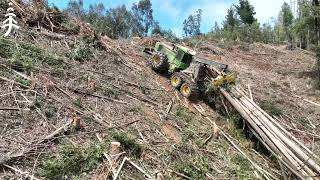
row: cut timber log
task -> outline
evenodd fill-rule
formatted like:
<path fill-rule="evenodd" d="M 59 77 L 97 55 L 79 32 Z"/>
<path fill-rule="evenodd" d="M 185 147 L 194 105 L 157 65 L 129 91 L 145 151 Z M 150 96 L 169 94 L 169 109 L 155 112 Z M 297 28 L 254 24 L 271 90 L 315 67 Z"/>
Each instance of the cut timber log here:
<path fill-rule="evenodd" d="M 232 105 L 239 113 L 248 124 L 253 133 L 267 148 L 271 152 L 286 166 L 288 170 L 289 170 L 301 179 L 319 179 L 320 167 L 317 161 L 318 157 L 310 150 L 295 138 L 278 123 L 274 118 L 269 115 L 264 111 L 248 97 L 247 97 L 243 91 L 237 88 L 232 87 L 228 93 L 224 88 L 219 89 L 224 96 Z"/>
<path fill-rule="evenodd" d="M 254 104 L 253 102 L 246 99 L 243 95 L 240 99 L 240 100 L 244 105 L 250 109 L 252 109 L 253 112 L 259 119 L 269 130 L 269 131 L 274 133 L 283 143 L 290 148 L 295 155 L 299 157 L 299 159 L 300 159 L 316 172 L 317 173 L 313 175 L 320 174 L 320 166 L 312 159 L 295 143 L 290 139 L 283 133 L 282 133 L 280 129 L 275 126 L 259 109 L 255 108 Z"/>

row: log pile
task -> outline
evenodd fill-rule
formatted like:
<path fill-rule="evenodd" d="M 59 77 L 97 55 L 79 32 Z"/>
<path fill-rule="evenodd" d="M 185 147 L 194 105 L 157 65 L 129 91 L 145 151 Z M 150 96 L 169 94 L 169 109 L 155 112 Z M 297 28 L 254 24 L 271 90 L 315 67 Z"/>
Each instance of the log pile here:
<path fill-rule="evenodd" d="M 244 92 L 236 86 L 227 91 L 223 88 L 219 89 L 224 96 L 226 98 L 245 120 L 253 134 L 257 137 L 274 156 L 277 157 L 278 161 L 294 174 L 301 179 L 320 179 L 320 168 L 319 164 L 320 160 L 315 154 L 304 145 L 300 142 L 277 122 L 274 118 L 269 115 L 256 104 L 253 100 L 246 96 Z M 284 174 L 285 178 L 287 176 Z"/>

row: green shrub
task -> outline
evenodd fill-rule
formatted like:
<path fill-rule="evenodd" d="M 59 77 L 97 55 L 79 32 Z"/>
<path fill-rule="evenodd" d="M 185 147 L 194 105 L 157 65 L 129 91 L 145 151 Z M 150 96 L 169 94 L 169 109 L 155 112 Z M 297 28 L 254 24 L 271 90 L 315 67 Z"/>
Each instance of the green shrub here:
<path fill-rule="evenodd" d="M 142 149 L 141 145 L 137 144 L 137 143 L 134 139 L 123 133 L 117 133 L 112 137 L 119 142 L 120 142 L 121 146 L 123 151 L 125 151 L 130 155 L 134 156 L 138 158 L 140 158 L 143 150 Z"/>
<path fill-rule="evenodd" d="M 192 179 L 198 179 L 196 180 L 206 179 L 206 174 L 207 174 L 209 170 L 208 159 L 204 157 L 196 157 L 198 156 L 191 158 L 185 158 L 182 160 L 177 161 L 175 164 L 175 169 L 179 172 L 184 174 Z"/>
<path fill-rule="evenodd" d="M 30 56 L 26 56 L 25 54 L 20 51 L 15 51 L 12 56 L 10 61 L 12 66 L 13 66 L 13 69 L 20 71 L 25 71 L 26 73 L 30 73 L 30 72 L 34 66 L 34 61 Z"/>
<path fill-rule="evenodd" d="M 270 100 L 266 101 L 262 101 L 260 104 L 260 107 L 264 110 L 271 115 L 273 115 L 278 116 L 283 114 L 282 110 L 276 106 L 274 102 Z"/>
<path fill-rule="evenodd" d="M 80 26 L 74 23 L 69 20 L 65 20 L 65 22 L 64 20 L 62 24 L 61 22 L 61 26 L 66 29 L 66 30 L 72 32 L 70 33 L 74 33 L 76 34 L 80 32 Z"/>
<path fill-rule="evenodd" d="M 71 51 L 71 52 L 70 56 L 73 60 L 81 62 L 88 61 L 91 57 L 92 59 L 93 53 L 93 47 L 91 43 L 88 43 L 84 41 L 80 41 L 79 43 L 75 44 Z"/>
<path fill-rule="evenodd" d="M 75 106 L 79 108 L 83 108 L 82 102 L 80 98 L 76 99 L 73 103 Z"/>
<path fill-rule="evenodd" d="M 237 165 L 237 169 L 235 171 L 236 174 L 239 179 L 250 179 L 254 177 L 251 177 L 252 168 L 250 162 L 241 155 L 237 154 L 231 157 L 231 161 L 236 165 Z"/>
<path fill-rule="evenodd" d="M 40 175 L 48 179 L 53 179 L 51 180 L 60 179 L 71 179 L 76 177 L 74 176 L 80 176 L 91 171 L 97 167 L 103 160 L 102 155 L 106 145 L 99 143 L 94 145 L 94 143 L 87 147 L 75 147 L 70 145 L 66 145 L 59 148 L 59 152 L 55 155 L 51 157 L 42 162 Z"/>
<path fill-rule="evenodd" d="M 0 38 L 0 57 L 6 58 L 10 58 L 13 54 L 13 49 L 14 43 L 13 43 L 9 40 L 4 38 Z"/>
<path fill-rule="evenodd" d="M 16 79 L 17 82 L 26 86 L 30 86 L 32 82 L 31 80 L 24 79 L 24 78 L 20 76 L 17 78 Z"/>
<path fill-rule="evenodd" d="M 24 71 L 28 73 L 37 65 L 41 65 L 45 63 L 50 66 L 61 67 L 62 67 L 63 60 L 58 57 L 54 56 L 50 54 L 47 54 L 45 50 L 34 45 L 30 43 L 24 42 L 12 41 L 8 39 L 4 38 L 0 38 L 0 57 L 2 57 L 10 60 L 13 69 L 20 71 Z"/>
<path fill-rule="evenodd" d="M 193 115 L 191 113 L 187 112 L 185 108 L 181 106 L 178 106 L 176 113 L 176 115 L 179 119 L 180 118 L 188 123 L 189 122 L 193 119 Z"/>

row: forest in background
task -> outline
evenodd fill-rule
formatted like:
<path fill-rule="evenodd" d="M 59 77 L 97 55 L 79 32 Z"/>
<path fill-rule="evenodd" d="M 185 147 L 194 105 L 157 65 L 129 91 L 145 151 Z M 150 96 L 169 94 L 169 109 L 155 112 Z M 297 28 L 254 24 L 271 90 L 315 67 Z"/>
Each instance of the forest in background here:
<path fill-rule="evenodd" d="M 261 24 L 255 16 L 256 12 L 254 8 L 248 0 L 239 0 L 238 4 L 233 4 L 228 10 L 224 21 L 220 24 L 212 19 L 212 30 L 207 33 L 202 33 L 200 29 L 203 13 L 201 9 L 188 16 L 182 23 L 183 27 L 183 39 L 198 39 L 213 40 L 225 43 L 240 43 L 251 44 L 255 42 L 261 42 L 266 44 L 287 45 L 287 49 L 301 48 L 315 51 L 320 59 L 320 5 L 319 0 L 299 0 L 291 1 L 290 5 L 284 1 L 277 18 L 271 18 L 271 22 Z M 85 9 L 82 0 L 71 0 L 63 11 L 72 16 L 85 21 L 91 24 L 95 28 L 96 32 L 114 39 L 134 37 L 144 37 L 152 35 L 158 35 L 177 43 L 180 38 L 170 29 L 163 29 L 157 20 L 153 17 L 153 9 L 151 0 L 142 0 L 133 4 L 130 10 L 124 4 L 115 8 L 106 8 L 102 3 L 90 5 L 89 9 Z M 320 82 L 320 61 L 319 59 L 315 68 L 318 75 L 318 81 Z M 317 87 L 320 87 L 320 83 L 316 84 Z"/>
<path fill-rule="evenodd" d="M 222 24 L 217 23 L 213 18 L 212 23 L 212 28 L 211 32 L 205 33 L 201 33 L 200 29 L 201 25 L 202 10 L 200 9 L 190 15 L 182 22 L 183 26 L 183 37 L 188 37 L 201 36 L 223 40 L 242 41 L 251 43 L 255 42 L 259 42 L 277 44 L 289 44 L 293 47 L 297 47 L 305 49 L 313 49 L 320 44 L 320 21 L 319 17 L 320 11 L 318 0 L 300 0 L 292 2 L 290 6 L 286 1 L 282 6 L 277 18 L 271 18 L 271 23 L 265 23 L 261 24 L 255 17 L 256 11 L 249 1 L 245 0 L 239 0 L 238 4 L 233 4 L 228 10 L 224 20 Z M 171 29 L 163 29 L 153 15 L 153 9 L 151 0 L 142 0 L 132 5 L 130 10 L 124 5 L 113 8 L 106 8 L 102 3 L 90 5 L 89 9 L 84 9 L 83 0 L 71 0 L 64 11 L 71 15 L 86 21 L 92 25 L 100 33 L 115 39 L 120 38 L 126 38 L 136 36 L 144 37 L 150 35 L 158 34 L 174 40 L 178 38 Z"/>

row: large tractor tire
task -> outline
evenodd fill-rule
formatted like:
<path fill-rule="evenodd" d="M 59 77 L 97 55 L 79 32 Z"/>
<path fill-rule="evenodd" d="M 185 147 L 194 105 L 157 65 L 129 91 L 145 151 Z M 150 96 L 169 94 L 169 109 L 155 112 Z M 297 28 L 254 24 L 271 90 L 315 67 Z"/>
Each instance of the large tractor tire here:
<path fill-rule="evenodd" d="M 176 72 L 172 74 L 170 80 L 172 86 L 177 89 L 181 89 L 180 88 L 184 81 L 183 80 L 181 73 L 177 72 Z"/>
<path fill-rule="evenodd" d="M 153 55 L 151 59 L 152 67 L 155 71 L 162 73 L 167 71 L 168 69 L 168 60 L 166 56 L 164 54 L 160 53 L 157 53 Z"/>
<path fill-rule="evenodd" d="M 190 81 L 185 81 L 187 82 L 183 83 L 180 89 L 181 94 L 185 97 L 191 100 L 194 100 L 198 98 L 198 95 L 199 91 L 196 84 Z"/>

